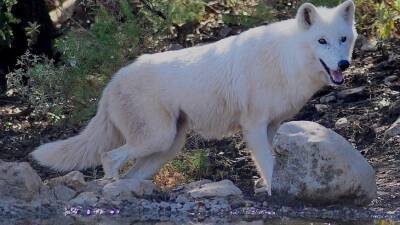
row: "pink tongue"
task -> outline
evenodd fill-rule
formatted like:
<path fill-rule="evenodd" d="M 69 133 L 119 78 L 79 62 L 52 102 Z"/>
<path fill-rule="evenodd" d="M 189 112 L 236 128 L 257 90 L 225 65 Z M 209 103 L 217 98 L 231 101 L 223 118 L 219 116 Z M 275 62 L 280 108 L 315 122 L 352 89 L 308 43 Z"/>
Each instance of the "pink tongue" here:
<path fill-rule="evenodd" d="M 333 70 L 330 70 L 331 76 L 335 82 L 339 82 L 339 83 L 343 81 L 343 77 L 342 72 Z"/>

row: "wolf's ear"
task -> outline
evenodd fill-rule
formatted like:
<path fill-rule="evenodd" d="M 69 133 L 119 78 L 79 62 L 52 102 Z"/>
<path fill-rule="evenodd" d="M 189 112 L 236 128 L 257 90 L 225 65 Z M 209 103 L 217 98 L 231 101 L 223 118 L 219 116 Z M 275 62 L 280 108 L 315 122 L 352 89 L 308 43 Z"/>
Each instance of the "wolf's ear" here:
<path fill-rule="evenodd" d="M 304 29 L 308 29 L 314 24 L 318 17 L 318 14 L 316 9 L 314 5 L 310 3 L 305 3 L 301 5 L 297 12 L 296 19 L 301 27 Z"/>
<path fill-rule="evenodd" d="M 353 1 L 351 0 L 346 0 L 346 1 L 339 5 L 338 8 L 339 12 L 345 20 L 346 21 L 352 24 L 354 23 L 355 6 Z"/>

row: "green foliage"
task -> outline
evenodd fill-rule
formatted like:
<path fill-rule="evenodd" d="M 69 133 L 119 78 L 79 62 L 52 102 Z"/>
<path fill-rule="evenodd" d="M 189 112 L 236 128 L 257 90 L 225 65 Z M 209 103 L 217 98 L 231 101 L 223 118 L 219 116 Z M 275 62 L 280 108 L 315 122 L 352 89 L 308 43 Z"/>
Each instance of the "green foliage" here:
<path fill-rule="evenodd" d="M 248 28 L 253 27 L 265 21 L 272 20 L 273 16 L 273 12 L 272 8 L 266 5 L 263 1 L 259 1 L 255 6 L 243 4 L 239 4 L 240 1 L 230 1 L 230 4 L 235 8 L 239 7 L 239 11 L 235 13 L 225 14 L 223 16 L 223 20 L 225 24 L 232 25 L 239 25 Z"/>
<path fill-rule="evenodd" d="M 53 62 L 32 54 L 28 51 L 17 60 L 17 69 L 11 73 L 7 74 L 8 80 L 8 87 L 14 91 L 18 91 L 18 94 L 24 98 L 30 105 L 30 106 L 43 114 L 51 113 L 52 109 L 60 108 L 56 103 L 63 104 L 66 100 L 60 92 L 60 88 L 64 84 L 58 68 L 54 66 Z M 64 116 L 61 113 L 60 115 L 51 117 L 52 121 L 56 122 Z"/>
<path fill-rule="evenodd" d="M 333 7 L 341 3 L 343 1 L 341 0 L 311 0 L 306 2 L 309 2 L 317 6 Z"/>
<path fill-rule="evenodd" d="M 0 3 L 0 47 L 5 46 L 10 46 L 13 35 L 11 27 L 12 24 L 20 22 L 12 15 L 11 9 L 17 2 L 17 0 L 1 0 Z"/>
<path fill-rule="evenodd" d="M 111 77 L 127 60 L 136 56 L 136 48 L 138 43 L 140 30 L 132 16 L 127 15 L 125 22 L 118 21 L 104 7 L 100 6 L 97 10 L 95 21 L 89 30 L 81 29 L 69 31 L 65 36 L 60 39 L 56 40 L 55 45 L 62 54 L 62 61 L 61 66 L 54 65 L 52 61 L 41 59 L 36 56 L 21 57 L 20 69 L 19 69 L 8 75 L 11 87 L 18 91 L 18 93 L 26 98 L 29 103 L 37 109 L 45 112 L 55 118 L 62 118 L 61 112 L 67 112 L 72 111 L 72 118 L 73 122 L 81 122 L 89 119 L 95 112 L 97 99 L 101 92 L 105 84 L 109 81 Z M 30 85 L 26 86 L 22 85 L 22 77 L 28 77 Z M 40 98 L 44 102 L 37 102 L 35 98 Z M 125 13 L 129 12 L 124 9 Z M 47 107 L 47 111 L 43 109 Z"/>
<path fill-rule="evenodd" d="M 177 171 L 185 176 L 187 180 L 192 180 L 197 179 L 203 177 L 207 174 L 209 166 L 209 162 L 206 150 L 194 150 L 196 151 L 191 151 L 186 153 L 186 154 L 181 157 L 179 157 L 171 162 L 172 167 Z"/>
<path fill-rule="evenodd" d="M 77 31 L 71 32 L 63 38 L 56 41 L 56 46 L 63 54 L 63 59 L 67 64 L 64 73 L 66 83 L 63 86 L 67 98 L 71 99 L 79 120 L 85 120 L 91 117 L 95 113 L 94 101 L 100 94 L 103 87 L 110 79 L 113 74 L 125 63 L 127 59 L 135 56 L 135 48 L 138 42 L 139 29 L 132 17 L 123 23 L 118 22 L 115 18 L 109 14 L 105 8 L 99 7 L 95 22 L 89 32 L 85 31 Z"/>
<path fill-rule="evenodd" d="M 153 28 L 153 33 L 161 33 L 165 32 L 170 31 L 176 26 L 180 26 L 187 23 L 196 23 L 200 21 L 203 17 L 205 13 L 205 3 L 199 0 L 148 0 L 148 7 L 144 7 L 140 12 L 141 17 L 149 21 Z M 158 12 L 163 16 L 155 15 L 154 11 Z"/>
<path fill-rule="evenodd" d="M 25 28 L 25 32 L 28 39 L 28 46 L 32 46 L 33 44 L 37 42 L 37 40 L 38 36 L 40 32 L 39 30 L 40 26 L 36 21 L 34 22 L 28 22 L 28 27 Z"/>
<path fill-rule="evenodd" d="M 377 19 L 374 24 L 378 37 L 382 38 L 383 39 L 391 37 L 393 32 L 396 30 L 395 23 L 400 23 L 400 0 L 394 0 L 391 5 L 389 5 L 384 1 L 375 4 L 375 10 L 377 17 Z"/>

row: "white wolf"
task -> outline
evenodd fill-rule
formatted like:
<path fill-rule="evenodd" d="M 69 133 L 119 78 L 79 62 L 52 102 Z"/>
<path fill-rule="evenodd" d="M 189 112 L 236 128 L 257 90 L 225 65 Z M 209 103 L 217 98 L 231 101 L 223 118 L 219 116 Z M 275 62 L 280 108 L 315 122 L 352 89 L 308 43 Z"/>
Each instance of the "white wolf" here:
<path fill-rule="evenodd" d="M 266 190 L 270 195 L 274 159 L 271 141 L 277 128 L 282 121 L 291 117 L 301 108 L 314 93 L 325 85 L 334 85 L 344 83 L 342 72 L 348 67 L 357 34 L 354 25 L 354 3 L 349 0 L 334 8 L 317 8 L 309 3 L 303 4 L 299 9 L 295 18 L 251 29 L 239 35 L 226 38 L 211 44 L 179 50 L 141 56 L 133 63 L 121 69 L 103 91 L 96 115 L 79 135 L 68 139 L 47 144 L 41 146 L 32 153 L 33 157 L 42 164 L 61 171 L 81 169 L 98 165 L 102 162 L 107 177 L 118 177 L 118 169 L 128 160 L 136 159 L 136 164 L 124 177 L 143 179 L 149 178 L 168 160 L 172 159 L 184 145 L 186 130 L 192 129 L 209 138 L 217 138 L 227 134 L 236 128 L 241 128 L 260 173 L 266 184 Z"/>

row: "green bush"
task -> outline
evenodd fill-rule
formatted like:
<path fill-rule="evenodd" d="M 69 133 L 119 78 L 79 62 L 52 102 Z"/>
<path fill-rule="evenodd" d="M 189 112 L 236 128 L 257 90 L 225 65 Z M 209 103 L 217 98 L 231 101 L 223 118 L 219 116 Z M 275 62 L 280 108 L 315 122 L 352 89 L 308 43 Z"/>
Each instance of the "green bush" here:
<path fill-rule="evenodd" d="M 232 9 L 236 9 L 236 12 L 232 11 L 229 13 L 223 14 L 223 20 L 225 24 L 232 25 L 238 25 L 247 28 L 253 27 L 262 23 L 266 21 L 269 21 L 273 19 L 273 9 L 269 6 L 266 5 L 263 1 L 259 1 L 254 5 L 250 5 L 246 4 L 246 1 L 230 1 L 230 4 L 228 4 Z"/>
<path fill-rule="evenodd" d="M 171 160 L 171 164 L 174 170 L 184 175 L 187 180 L 193 180 L 198 179 L 207 175 L 210 164 L 206 150 L 203 150 L 199 149 L 201 150 L 196 150 L 188 152 L 183 155 L 172 161 Z"/>
<path fill-rule="evenodd" d="M 377 18 L 374 24 L 374 27 L 377 34 L 381 39 L 389 38 L 392 37 L 394 32 L 398 32 L 398 31 L 395 24 L 400 22 L 400 0 L 394 0 L 390 5 L 385 1 L 380 2 L 382 3 L 376 3 L 375 6 L 375 10 L 377 17 L 376 15 Z"/>
<path fill-rule="evenodd" d="M 184 24 L 191 22 L 199 22 L 203 17 L 205 13 L 205 2 L 198 0 L 148 0 L 147 3 L 148 5 L 144 7 L 140 12 L 142 18 L 150 21 L 153 27 L 155 33 L 160 33 L 168 31 L 177 26 L 181 26 Z M 155 12 L 161 13 L 156 15 L 155 16 Z"/>
<path fill-rule="evenodd" d="M 13 6 L 17 3 L 17 0 L 1 0 L 0 3 L 0 47 L 5 46 L 10 47 L 13 34 L 11 27 L 12 23 L 18 23 L 19 21 L 12 15 L 11 10 Z"/>
<path fill-rule="evenodd" d="M 133 16 L 129 10 L 121 10 L 126 16 L 123 22 L 119 21 L 103 7 L 99 6 L 96 10 L 95 20 L 90 29 L 73 29 L 61 38 L 55 41 L 55 46 L 62 54 L 60 65 L 55 65 L 52 61 L 26 54 L 19 60 L 19 69 L 8 75 L 10 86 L 26 99 L 32 107 L 46 113 L 53 118 L 63 118 L 63 113 L 72 113 L 66 117 L 72 118 L 72 122 L 80 123 L 87 120 L 95 114 L 97 100 L 105 84 L 109 81 L 113 74 L 129 60 L 136 56 L 140 30 Z M 28 77 L 29 86 L 23 86 L 22 77 Z M 121 0 L 121 8 L 127 7 L 127 4 L 123 5 Z M 41 98 L 41 102 L 36 101 Z"/>

